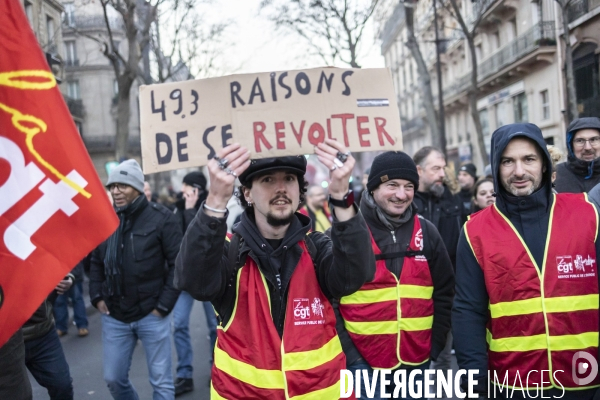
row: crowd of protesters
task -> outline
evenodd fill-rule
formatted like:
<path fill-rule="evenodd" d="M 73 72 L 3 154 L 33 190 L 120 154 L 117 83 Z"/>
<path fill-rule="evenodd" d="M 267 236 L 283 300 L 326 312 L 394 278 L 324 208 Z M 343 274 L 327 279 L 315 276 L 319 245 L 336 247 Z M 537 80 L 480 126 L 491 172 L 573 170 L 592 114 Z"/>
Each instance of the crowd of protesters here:
<path fill-rule="evenodd" d="M 66 276 L 25 325 L 0 350 L 0 398 L 31 399 L 26 367 L 53 399 L 73 399 L 72 378 L 58 338 L 68 334 L 68 301 L 72 303 L 78 336 L 89 335 L 82 288 L 84 270 L 89 274 L 91 303 L 101 313 L 105 381 L 114 399 L 138 399 L 128 375 L 137 341 L 144 347 L 154 399 L 168 399 L 193 390 L 193 357 L 189 327 L 191 310 L 196 300 L 203 302 L 213 353 L 202 356 L 213 364 L 210 393 L 213 399 L 283 399 L 298 396 L 332 399 L 340 397 L 340 369 L 363 370 L 371 377 L 376 369 L 404 370 L 451 369 L 451 355 L 455 353 L 460 369 L 478 369 L 476 392 L 486 397 L 489 389 L 488 370 L 515 378 L 536 370 L 533 380 L 553 394 L 568 399 L 592 399 L 600 385 L 598 376 L 583 384 L 571 372 L 571 360 L 583 350 L 598 362 L 599 280 L 596 261 L 600 184 L 600 118 L 581 118 L 570 123 L 566 136 L 567 162 L 555 146 L 546 146 L 541 130 L 533 124 L 512 124 L 501 127 L 492 135 L 490 172 L 478 175 L 475 164 L 461 164 L 454 175 L 442 150 L 427 146 L 412 155 L 391 150 L 377 156 L 362 178 L 363 189 L 355 196 L 349 184 L 356 160 L 339 142 L 327 139 L 316 147 L 317 158 L 330 172 L 329 191 L 305 181 L 306 157 L 298 156 L 250 160 L 248 151 L 236 143 L 221 149 L 208 165 L 210 191 L 206 176 L 198 170 L 185 175 L 180 196 L 167 207 L 158 203 L 136 160 L 127 160 L 112 170 L 106 183 L 120 222 L 116 231 Z M 229 207 L 234 197 L 243 209 L 233 227 Z M 394 382 L 377 388 L 375 398 L 395 390 Z M 172 368 L 171 340 L 175 343 L 177 366 Z"/>

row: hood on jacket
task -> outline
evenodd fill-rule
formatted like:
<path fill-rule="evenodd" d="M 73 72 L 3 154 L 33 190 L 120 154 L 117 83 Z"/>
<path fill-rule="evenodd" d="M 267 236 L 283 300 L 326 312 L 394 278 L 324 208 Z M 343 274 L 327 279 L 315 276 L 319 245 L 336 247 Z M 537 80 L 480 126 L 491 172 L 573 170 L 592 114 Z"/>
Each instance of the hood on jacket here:
<path fill-rule="evenodd" d="M 502 154 L 510 141 L 515 138 L 522 137 L 527 138 L 535 142 L 542 154 L 545 167 L 543 174 L 541 186 L 536 192 L 540 190 L 545 190 L 549 199 L 552 193 L 552 161 L 541 131 L 536 125 L 529 123 L 517 123 L 503 126 L 499 128 L 493 133 L 491 141 L 491 164 L 493 173 L 494 189 L 497 195 L 497 201 L 503 197 L 510 196 L 514 197 L 505 190 L 500 182 L 499 169 Z"/>
<path fill-rule="evenodd" d="M 594 117 L 586 117 L 582 118 L 579 118 L 571 122 L 567 128 L 566 141 L 568 152 L 568 161 L 571 165 L 573 169 L 585 172 L 585 179 L 591 178 L 594 172 L 594 166 L 599 162 L 597 158 L 591 161 L 587 161 L 579 159 L 575 156 L 573 149 L 573 140 L 577 131 L 584 129 L 596 129 L 600 134 L 600 118 Z"/>

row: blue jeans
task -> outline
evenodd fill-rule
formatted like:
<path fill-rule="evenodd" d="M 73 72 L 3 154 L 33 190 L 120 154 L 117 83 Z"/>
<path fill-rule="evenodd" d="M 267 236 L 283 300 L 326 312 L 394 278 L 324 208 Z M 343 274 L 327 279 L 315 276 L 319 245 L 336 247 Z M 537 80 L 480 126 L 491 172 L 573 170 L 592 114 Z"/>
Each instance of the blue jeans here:
<path fill-rule="evenodd" d="M 133 352 L 139 338 L 145 351 L 149 373 L 149 381 L 153 388 L 153 400 L 174 400 L 174 386 L 172 373 L 170 333 L 170 317 L 160 317 L 151 313 L 140 320 L 130 323 L 125 323 L 117 320 L 108 315 L 102 315 L 103 329 L 104 377 L 112 396 L 116 400 L 139 400 L 138 395 L 129 378 L 129 370 L 131 366 Z"/>
<path fill-rule="evenodd" d="M 47 334 L 35 339 L 25 341 L 25 364 L 33 376 L 39 384 L 47 389 L 49 395 L 52 400 L 73 400 L 73 391 L 72 380 L 67 362 L 58 336 L 55 329 L 51 329 Z"/>
<path fill-rule="evenodd" d="M 193 376 L 193 368 L 192 364 L 193 358 L 193 352 L 189 330 L 189 324 L 191 311 L 195 301 L 188 292 L 182 291 L 173 309 L 173 335 L 178 362 L 177 363 L 177 378 L 191 379 Z M 216 339 L 216 319 L 214 311 L 210 302 L 203 302 L 211 343 L 211 355 L 209 359 L 212 363 L 212 353 Z"/>
<path fill-rule="evenodd" d="M 427 362 L 417 366 L 402 365 L 401 367 L 391 371 L 391 374 L 386 375 L 386 379 L 391 382 L 385 389 L 386 393 L 393 395 L 394 389 L 395 387 L 393 378 L 394 372 L 402 369 L 406 370 L 406 380 L 414 369 L 423 371 L 429 367 L 429 360 Z M 365 384 L 363 372 L 361 372 L 361 391 L 360 396 L 356 396 L 357 399 L 367 399 L 380 400 L 382 399 L 381 395 L 380 380 L 379 373 L 375 385 L 374 396 L 368 397 Z M 356 370 L 365 370 L 368 372 L 369 382 L 371 385 L 373 382 L 373 370 L 368 363 L 362 359 L 360 359 L 346 368 L 352 372 L 354 379 L 356 379 Z M 416 387 L 416 382 L 420 381 L 422 389 L 423 387 L 423 374 L 417 376 L 414 381 Z M 407 397 L 396 397 L 399 398 L 412 399 L 409 391 L 407 387 L 406 393 Z M 399 389 L 399 396 L 402 396 L 402 391 Z M 425 393 L 423 388 L 423 396 Z"/>
<path fill-rule="evenodd" d="M 83 289 L 81 281 L 76 281 L 74 285 L 64 294 L 57 297 L 55 301 L 53 310 L 56 324 L 56 328 L 64 332 L 68 332 L 68 321 L 69 317 L 68 306 L 68 298 L 72 299 L 74 317 L 74 321 L 78 329 L 88 327 L 88 320 L 87 320 L 85 304 L 83 297 Z"/>

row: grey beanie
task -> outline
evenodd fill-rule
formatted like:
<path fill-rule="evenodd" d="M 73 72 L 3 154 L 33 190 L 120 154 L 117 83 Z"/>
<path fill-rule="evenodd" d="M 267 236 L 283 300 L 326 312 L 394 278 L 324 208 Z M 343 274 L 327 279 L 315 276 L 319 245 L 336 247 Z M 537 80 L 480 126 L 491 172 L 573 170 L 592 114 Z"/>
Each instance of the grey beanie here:
<path fill-rule="evenodd" d="M 128 185 L 132 187 L 142 194 L 144 191 L 144 175 L 137 161 L 133 159 L 124 161 L 112 170 L 107 181 L 106 186 L 107 187 L 114 183 L 120 183 Z"/>

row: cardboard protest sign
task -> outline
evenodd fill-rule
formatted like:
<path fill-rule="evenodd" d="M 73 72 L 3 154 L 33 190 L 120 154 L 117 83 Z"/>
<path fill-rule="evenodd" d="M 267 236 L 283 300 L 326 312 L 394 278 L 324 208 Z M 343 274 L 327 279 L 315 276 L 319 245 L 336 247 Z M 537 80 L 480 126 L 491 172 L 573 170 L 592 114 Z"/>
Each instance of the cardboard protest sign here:
<path fill-rule="evenodd" d="M 95 170 L 43 53 L 39 46 L 19 0 L 0 0 L 0 88 L 0 347 L 25 323 L 59 282 L 91 251 L 118 228 L 118 220 Z"/>
<path fill-rule="evenodd" d="M 219 149 L 234 142 L 239 142 L 250 150 L 252 158 L 260 158 L 314 153 L 314 146 L 328 137 L 341 141 L 350 151 L 402 150 L 402 139 L 399 116 L 391 75 L 388 69 L 358 69 L 314 68 L 316 69 L 239 75 L 145 86 L 140 87 L 141 141 L 144 173 L 149 173 L 205 165 Z"/>

